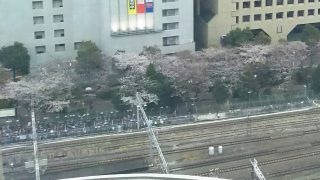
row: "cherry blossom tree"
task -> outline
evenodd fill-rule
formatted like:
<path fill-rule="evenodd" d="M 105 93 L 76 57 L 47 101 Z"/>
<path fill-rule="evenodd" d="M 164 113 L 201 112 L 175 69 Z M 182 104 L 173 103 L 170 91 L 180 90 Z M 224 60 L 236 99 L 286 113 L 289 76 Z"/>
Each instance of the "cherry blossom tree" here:
<path fill-rule="evenodd" d="M 284 44 L 273 46 L 268 56 L 268 61 L 272 68 L 275 69 L 281 70 L 282 69 L 286 69 L 290 72 L 291 72 L 296 69 L 302 64 L 306 61 L 307 57 L 310 55 L 310 51 L 308 47 L 304 42 L 296 41 L 295 42 L 291 42 Z"/>
<path fill-rule="evenodd" d="M 208 67 L 208 62 L 198 57 L 197 54 L 186 51 L 175 54 L 175 56 L 164 56 L 160 59 L 156 60 L 155 63 L 156 67 L 158 67 L 159 71 L 171 79 L 177 91 L 181 97 L 194 98 L 198 98 L 202 91 L 207 91 L 210 84 L 210 75 Z"/>
<path fill-rule="evenodd" d="M 4 87 L 1 88 L 1 92 L 5 98 L 9 99 L 13 99 L 25 105 L 32 105 L 35 109 L 48 111 L 53 112 L 61 111 L 69 102 L 70 104 L 71 94 L 68 92 L 73 85 L 71 78 L 67 71 L 63 69 L 59 68 L 47 67 L 38 67 L 31 70 L 31 73 L 27 76 L 23 77 L 20 81 L 7 83 Z"/>
<path fill-rule="evenodd" d="M 173 55 L 162 55 L 158 53 L 143 53 L 139 55 L 122 53 L 114 56 L 114 62 L 116 69 L 124 75 L 120 80 L 122 85 L 121 91 L 126 92 L 131 92 L 132 96 L 138 89 L 142 90 L 150 82 L 144 76 L 147 66 L 152 62 L 158 71 L 170 79 L 179 96 L 185 99 L 199 98 L 203 94 L 208 92 L 210 87 L 218 80 L 225 82 L 230 89 L 237 86 L 241 80 L 242 74 L 248 66 L 255 65 L 264 65 L 269 68 L 275 75 L 275 77 L 290 76 L 292 71 L 302 64 L 306 59 L 310 53 L 306 44 L 302 42 L 289 42 L 289 43 L 277 45 L 248 45 L 232 48 L 210 48 L 195 52 L 191 52 L 185 51 L 177 53 Z"/>
<path fill-rule="evenodd" d="M 126 103 L 132 104 L 135 100 L 136 92 L 140 92 L 142 97 L 146 103 L 157 103 L 158 99 L 156 95 L 147 92 L 146 87 L 152 83 L 152 82 L 147 79 L 145 75 L 146 74 L 147 66 L 152 62 L 144 55 L 130 54 L 122 53 L 118 53 L 111 58 L 113 58 L 113 62 L 115 69 L 118 73 L 123 76 L 119 79 L 120 84 L 121 84 L 119 93 L 122 97 L 122 100 Z"/>

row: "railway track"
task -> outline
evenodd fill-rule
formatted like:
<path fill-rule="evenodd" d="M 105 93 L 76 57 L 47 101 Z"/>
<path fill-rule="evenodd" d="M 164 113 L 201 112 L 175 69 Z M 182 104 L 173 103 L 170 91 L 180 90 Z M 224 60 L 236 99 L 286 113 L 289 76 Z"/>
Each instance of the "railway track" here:
<path fill-rule="evenodd" d="M 241 120 L 232 122 L 219 122 L 199 125 L 195 125 L 195 127 L 177 128 L 166 129 L 163 131 L 159 131 L 159 136 L 169 136 L 173 134 L 184 133 L 183 135 L 181 136 L 172 136 L 175 138 L 160 137 L 159 141 L 161 144 L 178 142 L 191 139 L 196 137 L 198 139 L 220 135 L 220 138 L 224 138 L 232 136 L 237 136 L 245 133 L 249 130 L 247 127 L 240 129 L 234 129 L 227 131 L 223 129 L 228 129 L 228 126 L 243 125 L 247 125 L 247 117 Z M 262 129 L 278 129 L 295 126 L 304 127 L 307 125 L 312 125 L 319 122 L 318 118 L 314 118 L 314 116 L 320 117 L 319 111 L 311 110 L 306 112 L 294 113 L 294 115 L 290 114 L 264 117 L 260 119 L 251 118 L 251 124 L 258 123 L 261 125 L 251 126 L 251 132 L 258 131 Z M 61 170 L 85 167 L 96 166 L 100 164 L 110 163 L 118 161 L 122 161 L 137 158 L 143 158 L 148 157 L 148 152 L 147 152 L 140 155 L 114 158 L 112 159 L 93 162 L 89 160 L 73 161 L 64 165 L 58 164 L 60 165 L 49 167 L 51 171 L 58 172 Z M 120 137 L 115 137 L 111 138 L 110 143 L 118 141 L 125 140 L 134 142 L 136 146 L 149 145 L 148 141 L 135 143 L 133 139 L 145 138 L 147 134 L 139 133 L 128 137 L 124 135 Z M 223 146 L 229 146 L 237 144 L 240 144 L 271 140 L 273 139 L 269 136 L 254 139 L 233 141 L 222 143 Z M 208 147 L 208 140 L 206 145 L 205 143 L 196 147 L 172 150 L 165 150 L 164 155 L 199 150 Z M 77 145 L 80 146 L 89 144 L 89 142 L 77 142 L 66 145 L 70 147 Z M 91 146 L 100 143 L 106 142 L 105 137 L 91 142 Z M 306 131 L 298 135 L 317 133 L 319 131 L 314 130 L 312 131 Z M 120 145 L 109 147 L 114 150 L 119 149 Z M 189 134 L 184 134 L 187 130 L 192 130 L 193 132 Z M 44 150 L 51 147 L 44 147 L 40 150 Z M 199 131 L 200 129 L 201 133 L 195 133 L 195 131 Z M 274 121 L 280 122 L 277 125 Z M 284 118 L 286 122 L 282 122 Z M 209 131 L 215 131 L 212 133 Z"/>
<path fill-rule="evenodd" d="M 181 137 L 173 138 L 165 138 L 164 141 L 160 139 L 160 143 L 163 145 L 166 143 L 170 143 L 178 141 L 182 141 L 190 139 L 197 137 L 197 139 L 202 139 L 206 137 L 210 138 L 218 136 L 221 138 L 233 137 L 243 135 L 248 131 L 248 128 L 241 128 L 243 129 L 231 130 L 227 131 L 225 130 L 218 132 L 211 133 L 203 132 L 200 134 L 190 135 Z M 282 128 L 300 125 L 305 128 L 307 124 L 312 125 L 318 122 L 317 118 L 310 119 L 306 117 L 301 120 L 293 122 L 281 122 L 278 124 L 266 125 L 266 127 L 260 126 L 255 126 L 251 127 L 251 132 L 258 131 L 262 129 L 266 131 L 268 128 L 277 129 L 276 127 Z M 207 143 L 203 143 L 195 147 L 187 148 L 172 150 L 167 150 L 165 147 L 164 150 L 165 155 L 177 153 L 181 153 L 191 151 L 201 150 L 213 144 L 207 141 L 209 140 L 203 140 Z M 219 143 L 219 145 L 228 146 L 239 144 L 249 143 L 261 141 L 271 140 L 271 137 L 260 137 L 260 138 L 245 140 L 241 140 L 230 142 L 225 142 Z M 144 142 L 142 143 L 137 143 L 134 145 L 126 145 L 129 150 L 133 152 L 140 152 L 147 148 L 133 150 L 134 147 L 138 147 L 149 146 L 149 142 Z M 112 152 L 124 146 L 112 146 L 114 147 L 109 147 L 110 153 L 104 155 L 111 156 L 117 155 L 120 153 Z M 148 155 L 148 151 L 140 156 L 135 156 L 127 155 L 128 157 L 124 159 L 136 158 L 147 157 Z M 315 133 L 319 132 L 314 130 L 314 132 L 310 131 L 305 131 L 304 134 L 310 133 Z M 114 159 L 112 162 L 124 160 L 123 158 L 121 159 Z M 111 161 L 109 160 L 101 163 L 110 163 Z M 125 150 L 122 154 L 128 154 Z M 296 136 L 304 135 L 298 133 Z M 84 164 L 88 164 L 86 161 Z M 306 124 L 306 120 L 308 120 Z"/>
<path fill-rule="evenodd" d="M 194 148 L 184 148 L 183 152 L 199 150 L 207 147 L 213 144 L 209 142 L 212 137 L 219 137 L 225 139 L 229 137 L 233 137 L 237 136 L 244 135 L 248 132 L 248 128 L 241 128 L 243 129 L 230 130 L 228 131 L 224 130 L 219 132 L 209 133 L 196 134 L 191 136 L 190 135 L 176 138 L 167 138 L 164 140 L 160 140 L 160 142 L 164 147 L 166 149 L 165 143 L 171 143 L 176 142 L 183 141 L 197 137 L 197 139 L 203 139 L 202 141 L 207 142 Z M 307 124 L 305 120 L 301 120 L 293 122 L 282 122 L 278 124 L 266 125 L 265 127 L 261 126 L 254 126 L 250 128 L 250 132 L 259 131 L 262 129 L 265 131 L 269 129 L 281 129 L 299 125 L 302 127 L 306 127 L 307 125 L 311 125 L 318 122 L 317 117 L 312 119 L 308 119 Z M 144 149 L 149 146 L 149 142 L 145 142 L 139 143 L 135 142 L 135 144 L 127 145 L 125 149 L 127 149 L 133 152 L 138 152 Z M 233 144 L 237 144 L 254 142 L 271 139 L 270 137 L 265 137 L 252 140 L 240 141 L 231 143 L 229 142 L 225 143 L 223 142 L 218 144 L 225 146 L 229 146 Z M 111 152 L 105 155 L 111 156 L 117 154 L 116 151 L 123 151 L 123 153 L 128 153 L 124 149 L 122 144 L 118 146 L 112 146 L 107 149 Z M 169 152 L 171 151 L 166 150 L 167 153 L 167 154 L 171 154 L 175 153 L 182 152 L 178 150 Z M 136 147 L 140 147 L 142 149 L 133 149 Z M 197 143 L 202 142 L 197 140 L 196 139 Z M 189 141 L 188 144 L 193 143 Z M 304 133 L 310 133 L 309 131 Z M 210 139 L 204 139 L 208 137 Z"/>
<path fill-rule="evenodd" d="M 226 122 L 218 122 L 202 125 L 189 125 L 196 127 L 191 127 L 175 128 L 167 130 L 165 129 L 163 133 L 160 128 L 158 132 L 159 141 L 162 143 L 167 143 L 175 141 L 179 141 L 201 135 L 201 138 L 205 136 L 200 134 L 205 134 L 209 136 L 220 134 L 215 131 L 216 130 L 220 131 L 219 128 L 227 128 L 227 126 L 231 126 L 243 124 L 247 124 L 248 119 L 247 118 L 238 121 Z M 300 119 L 310 119 L 310 117 L 319 115 L 320 119 L 320 111 L 312 109 L 307 111 L 299 112 L 299 114 L 295 113 L 291 114 L 283 114 L 258 118 L 250 118 L 251 124 L 258 122 L 262 123 L 273 123 L 269 121 L 273 121 L 279 118 L 291 119 L 289 118 Z M 143 132 L 135 134 L 130 134 L 130 136 L 121 135 L 120 137 L 111 137 L 109 141 L 104 138 L 105 137 L 98 138 L 94 140 L 94 144 L 104 143 L 108 142 L 110 143 L 114 143 L 118 142 L 120 144 L 121 141 L 126 141 L 135 142 L 135 146 L 142 146 L 148 144 L 147 134 Z M 73 142 L 63 143 L 63 147 L 85 146 L 89 144 L 92 145 L 92 139 L 87 140 L 76 140 Z M 170 136 L 170 134 L 175 134 L 176 139 L 168 138 L 163 138 L 159 136 Z M 52 148 L 51 145 L 41 146 L 42 151 Z M 113 145 L 113 147 L 110 147 L 110 150 L 117 149 L 123 145 Z M 146 138 L 145 142 L 138 142 L 134 139 L 139 139 L 141 138 Z M 10 154 L 14 155 L 14 150 L 9 152 L 4 152 L 4 155 L 10 155 Z M 182 132 L 184 134 L 178 138 L 177 134 Z M 187 130 L 192 130 L 192 132 L 186 135 Z M 204 132 L 207 130 L 214 131 L 214 133 Z M 194 133 L 199 130 L 203 132 L 199 134 Z M 273 124 L 269 127 L 275 126 L 281 124 Z M 236 131 L 242 131 L 240 130 L 234 130 L 233 134 L 236 134 Z M 32 152 L 31 146 L 28 151 Z M 250 129 L 254 130 L 255 126 Z M 318 123 L 315 120 L 314 123 Z M 223 132 L 226 134 L 229 132 Z"/>
<path fill-rule="evenodd" d="M 102 164 L 111 163 L 119 161 L 130 160 L 142 158 L 147 158 L 150 152 L 146 151 L 142 154 L 138 155 L 130 155 L 122 157 L 112 158 L 114 159 L 101 160 L 95 161 L 87 159 L 79 160 L 73 160 L 61 165 L 52 166 L 48 168 L 48 172 L 58 172 L 62 170 L 67 171 L 65 170 L 70 170 L 80 168 L 97 166 Z M 175 169 L 172 169 L 171 172 L 179 171 L 184 170 L 191 168 L 202 167 L 200 166 L 218 164 L 224 162 L 230 162 L 238 160 L 247 159 L 253 157 L 269 155 L 273 154 L 278 152 L 275 150 L 266 150 L 268 151 L 263 151 L 235 157 L 231 157 L 218 160 L 209 161 L 205 163 L 192 164 L 187 167 Z M 227 142 L 223 143 L 225 147 L 238 144 L 250 143 L 254 142 L 272 140 L 288 138 L 289 136 L 285 137 L 280 137 L 276 138 L 264 137 L 250 139 L 234 141 Z M 202 145 L 204 146 L 199 146 L 191 148 L 187 148 L 174 150 L 167 150 L 163 152 L 165 155 L 177 153 L 181 153 L 190 151 L 201 150 L 208 147 L 207 145 Z M 318 133 L 320 131 L 311 131 L 304 133 L 296 134 L 293 136 L 302 136 L 303 134 Z"/>
<path fill-rule="evenodd" d="M 289 169 L 275 172 L 271 173 L 268 173 L 266 176 L 269 178 L 279 177 L 289 175 L 296 173 L 303 172 L 303 171 L 307 171 L 316 169 L 320 169 L 320 164 L 315 164 L 311 165 L 307 165 L 302 167 Z M 320 179 L 319 177 L 318 179 Z"/>
<path fill-rule="evenodd" d="M 259 166 L 276 164 L 277 163 L 289 161 L 306 158 L 316 156 L 320 156 L 320 151 L 312 151 L 314 152 L 302 153 L 294 155 L 287 156 L 280 158 L 272 159 L 263 161 L 259 161 Z M 241 170 L 250 169 L 251 167 L 250 163 L 246 164 L 245 164 L 232 167 L 228 168 L 219 169 L 218 172 L 218 174 L 223 174 Z M 195 175 L 202 176 L 209 176 L 211 172 L 207 171 L 205 172 L 203 172 Z M 275 173 L 271 174 L 271 175 L 269 174 L 268 176 L 275 176 L 281 173 Z M 249 159 L 250 157 L 243 156 L 245 157 L 241 159 Z M 254 157 L 256 156 L 251 156 L 251 158 Z M 243 157 L 242 155 L 241 157 Z"/>

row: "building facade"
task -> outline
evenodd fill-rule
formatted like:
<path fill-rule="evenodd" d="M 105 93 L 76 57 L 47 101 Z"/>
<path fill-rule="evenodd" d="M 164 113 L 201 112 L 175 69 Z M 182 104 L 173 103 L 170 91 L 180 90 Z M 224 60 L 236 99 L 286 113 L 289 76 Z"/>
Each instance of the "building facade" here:
<path fill-rule="evenodd" d="M 281 39 L 287 39 L 288 34 L 298 25 L 305 24 L 316 23 L 320 22 L 320 0 L 195 0 L 195 12 L 196 30 L 195 37 L 200 47 L 219 46 L 223 37 L 230 31 L 238 27 L 242 29 L 248 27 L 252 30 L 262 30 L 271 37 L 272 43 L 276 43 Z"/>
<path fill-rule="evenodd" d="M 163 53 L 172 53 L 184 50 L 194 50 L 193 13 L 193 0 L 0 0 L 0 46 L 12 45 L 16 41 L 22 42 L 27 48 L 31 57 L 31 65 L 39 64 L 57 59 L 62 60 L 71 60 L 75 58 L 77 49 L 83 41 L 91 40 L 97 44 L 104 54 L 111 55 L 119 50 L 128 52 L 141 53 L 143 46 L 156 46 L 161 49 Z"/>

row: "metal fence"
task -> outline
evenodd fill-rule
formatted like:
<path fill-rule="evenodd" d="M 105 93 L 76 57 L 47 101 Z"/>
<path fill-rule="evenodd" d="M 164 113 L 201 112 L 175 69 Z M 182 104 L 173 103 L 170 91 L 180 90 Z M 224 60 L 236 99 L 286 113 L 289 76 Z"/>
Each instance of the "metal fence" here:
<path fill-rule="evenodd" d="M 38 113 L 36 114 L 37 124 L 37 130 L 40 139 L 49 139 L 70 136 L 83 136 L 95 134 L 117 133 L 133 131 L 137 131 L 136 113 L 134 109 L 131 109 L 124 112 L 114 111 L 83 113 L 54 113 L 46 114 Z M 220 107 L 219 112 L 224 115 L 224 118 L 249 116 L 248 115 L 269 113 L 301 108 L 305 107 L 312 106 L 312 100 L 318 97 L 310 91 L 303 92 L 298 91 L 286 95 L 284 94 L 275 94 L 271 96 L 262 96 L 246 100 L 232 99 L 223 106 Z M 175 124 L 180 124 L 194 122 L 201 114 L 215 114 L 217 111 L 217 106 L 212 102 L 214 101 L 198 101 L 191 103 L 186 103 L 182 104 L 172 111 L 167 107 L 162 107 L 157 111 L 149 112 L 150 118 L 155 126 L 165 126 Z M 16 121 L 14 124 L 8 124 L 1 128 L 0 143 L 4 144 L 23 141 L 31 140 L 31 123 L 25 127 L 21 127 Z M 143 128 L 147 125 L 142 123 L 140 128 Z"/>

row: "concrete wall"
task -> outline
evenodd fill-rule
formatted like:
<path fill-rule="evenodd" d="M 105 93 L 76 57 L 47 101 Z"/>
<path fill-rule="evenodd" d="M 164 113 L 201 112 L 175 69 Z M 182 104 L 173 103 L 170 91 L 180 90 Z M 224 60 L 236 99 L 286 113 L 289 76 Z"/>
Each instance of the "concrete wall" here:
<path fill-rule="evenodd" d="M 208 47 L 208 34 L 209 34 L 208 30 L 208 26 L 207 22 L 203 20 L 200 16 L 196 16 L 196 22 L 195 27 L 196 25 L 195 32 L 195 40 L 197 43 L 197 48 L 198 50 L 202 48 L 200 47 Z"/>
<path fill-rule="evenodd" d="M 141 53 L 143 46 L 151 46 L 156 45 L 165 53 L 170 53 L 185 50 L 189 50 L 193 51 L 195 47 L 193 34 L 193 0 L 181 0 L 174 2 L 163 3 L 162 0 L 154 0 L 154 13 L 150 13 L 143 15 L 151 24 L 151 28 L 158 32 L 150 33 L 141 33 L 138 35 L 132 35 L 112 36 L 115 22 L 118 22 L 118 30 L 125 24 L 127 28 L 135 19 L 139 15 L 128 15 L 127 8 L 127 0 L 63 0 L 63 7 L 53 8 L 52 0 L 43 0 L 43 9 L 33 9 L 32 4 L 33 0 L 0 0 L 0 47 L 11 45 L 16 41 L 22 42 L 28 49 L 31 59 L 31 64 L 33 65 L 57 59 L 68 60 L 74 59 L 76 55 L 76 51 L 73 43 L 90 40 L 96 43 L 106 55 L 111 55 L 117 50 L 124 50 L 128 52 Z M 168 37 L 171 36 L 179 36 L 179 44 L 169 47 L 163 46 L 163 37 Z M 168 23 L 170 22 L 179 22 L 179 28 L 171 30 L 162 30 L 163 23 Z M 174 16 L 163 17 L 162 13 L 164 9 L 174 9 L 179 8 L 179 14 Z M 44 16 L 44 24 L 33 24 L 33 16 Z M 35 54 L 35 46 L 46 46 L 46 53 L 40 54 Z M 54 29 L 64 29 L 65 37 L 54 37 Z M 35 39 L 34 34 L 35 31 L 45 31 L 45 39 Z M 59 52 L 55 52 L 55 44 L 65 44 L 66 51 Z M 53 23 L 53 15 L 63 15 L 64 22 Z"/>
<path fill-rule="evenodd" d="M 81 168 L 77 169 L 69 170 L 62 172 L 52 172 L 48 171 L 43 175 L 41 177 L 42 180 L 55 180 L 65 178 L 71 178 L 85 176 L 92 176 L 110 174 L 117 174 L 129 172 L 135 173 L 140 171 L 147 170 L 149 166 L 148 161 L 144 158 L 140 158 L 138 159 L 134 159 L 125 161 L 117 162 L 110 164 L 101 164 L 97 166 Z"/>
<path fill-rule="evenodd" d="M 46 171 L 49 175 L 47 176 L 50 180 L 50 177 L 60 178 L 64 177 L 75 177 L 80 175 L 93 175 L 94 171 L 90 174 L 90 171 L 84 169 L 90 166 L 97 166 L 91 168 L 96 169 L 96 174 L 98 173 L 103 174 L 103 170 L 106 173 L 112 173 L 137 169 L 147 167 L 148 162 L 145 159 L 149 157 L 143 157 L 144 153 L 149 152 L 149 143 L 147 134 L 140 135 L 140 134 L 130 136 L 134 139 L 123 138 L 119 139 L 122 135 L 118 136 L 107 136 L 80 138 L 77 140 L 61 140 L 57 142 L 53 142 L 39 143 L 39 159 L 47 159 L 48 165 Z M 15 163 L 14 173 L 26 180 L 31 178 L 25 167 L 25 162 L 33 161 L 33 146 L 26 146 L 22 145 L 21 147 L 5 149 L 3 151 L 3 156 L 4 172 L 6 176 L 12 175 L 12 170 L 10 166 L 11 161 Z M 132 147 L 129 145 L 132 141 L 145 144 L 138 147 Z M 137 163 L 137 167 L 129 163 L 130 160 Z M 60 171 L 65 171 L 65 176 L 59 176 Z M 130 153 L 132 158 L 128 159 L 128 153 Z M 147 150 L 142 152 L 141 148 Z"/>

